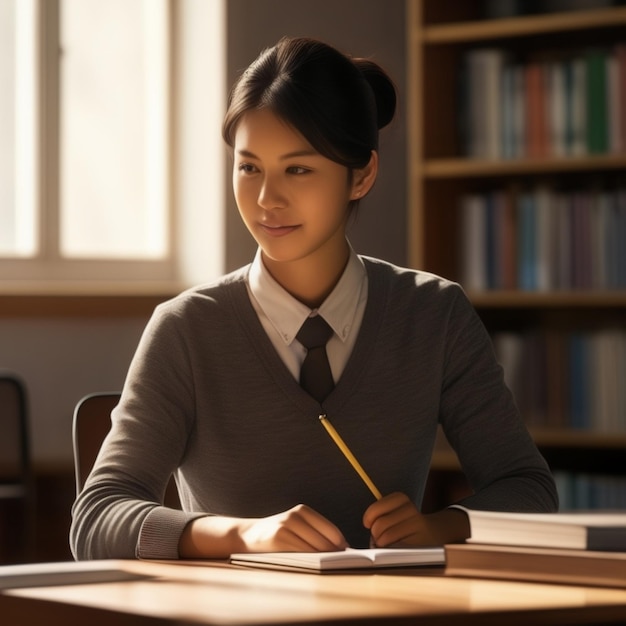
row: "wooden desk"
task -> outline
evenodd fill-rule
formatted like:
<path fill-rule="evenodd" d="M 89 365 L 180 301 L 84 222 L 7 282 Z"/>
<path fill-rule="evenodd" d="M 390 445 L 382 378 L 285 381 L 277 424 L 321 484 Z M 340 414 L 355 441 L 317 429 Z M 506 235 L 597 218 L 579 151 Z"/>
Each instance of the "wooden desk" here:
<path fill-rule="evenodd" d="M 444 577 L 438 572 L 397 570 L 373 573 L 317 575 L 237 568 L 224 564 L 186 565 L 125 561 L 120 563 L 123 568 L 148 574 L 155 578 L 121 582 L 14 589 L 0 593 L 0 622 L 5 626 L 74 626 L 212 625 L 317 624 L 364 624 L 470 625 L 611 624 L 626 623 L 626 590 L 480 580 Z"/>

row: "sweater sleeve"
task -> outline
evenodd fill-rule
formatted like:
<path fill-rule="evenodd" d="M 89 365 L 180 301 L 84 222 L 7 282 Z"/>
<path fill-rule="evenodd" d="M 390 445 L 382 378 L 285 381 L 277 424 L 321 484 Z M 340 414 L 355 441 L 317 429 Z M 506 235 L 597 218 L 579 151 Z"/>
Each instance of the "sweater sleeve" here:
<path fill-rule="evenodd" d="M 89 477 L 73 505 L 70 544 L 75 559 L 122 558 L 178 558 L 178 541 L 189 520 L 202 515 L 167 508 L 162 504 L 167 483 L 182 458 L 193 421 L 194 388 L 189 369 L 184 337 L 180 333 L 176 307 L 170 304 L 158 308 L 145 329 L 130 367 L 120 402 L 112 414 L 112 426 Z"/>
<path fill-rule="evenodd" d="M 440 420 L 447 438 L 457 455 L 474 494 L 461 501 L 467 508 L 537 512 L 557 510 L 558 499 L 554 480 L 545 461 L 539 452 L 522 420 L 511 393 L 505 384 L 502 368 L 497 362 L 490 338 L 480 319 L 460 288 L 454 286 L 456 296 L 449 315 L 444 371 L 441 395 Z"/>

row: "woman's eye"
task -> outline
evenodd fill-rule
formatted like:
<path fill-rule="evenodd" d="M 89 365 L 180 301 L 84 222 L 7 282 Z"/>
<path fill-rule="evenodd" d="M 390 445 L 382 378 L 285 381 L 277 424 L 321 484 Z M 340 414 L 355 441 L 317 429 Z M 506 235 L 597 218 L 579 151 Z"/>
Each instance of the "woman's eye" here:
<path fill-rule="evenodd" d="M 254 173 L 256 170 L 255 166 L 249 163 L 242 163 L 238 165 L 238 170 L 243 173 L 249 174 L 250 173 Z"/>
<path fill-rule="evenodd" d="M 298 166 L 292 166 L 287 169 L 288 173 L 293 174 L 299 175 L 306 174 L 310 172 L 310 170 L 304 167 Z"/>

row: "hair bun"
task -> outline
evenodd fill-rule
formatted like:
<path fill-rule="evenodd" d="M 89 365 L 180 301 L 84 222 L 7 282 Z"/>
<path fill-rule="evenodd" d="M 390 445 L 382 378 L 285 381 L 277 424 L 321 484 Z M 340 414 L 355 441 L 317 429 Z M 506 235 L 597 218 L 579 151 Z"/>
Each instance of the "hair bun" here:
<path fill-rule="evenodd" d="M 377 123 L 378 129 L 382 129 L 390 123 L 395 115 L 397 98 L 395 85 L 387 73 L 376 63 L 368 59 L 362 58 L 354 58 L 354 63 L 358 67 L 374 93 L 377 110 Z"/>

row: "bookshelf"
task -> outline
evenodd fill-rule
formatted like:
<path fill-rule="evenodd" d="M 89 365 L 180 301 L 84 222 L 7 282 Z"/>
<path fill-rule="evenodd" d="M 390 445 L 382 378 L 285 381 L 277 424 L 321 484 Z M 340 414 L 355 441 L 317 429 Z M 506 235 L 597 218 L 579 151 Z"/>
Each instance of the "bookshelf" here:
<path fill-rule="evenodd" d="M 626 123 L 624 115 L 615 117 L 615 101 L 626 111 L 626 74 L 619 74 L 618 44 L 626 45 L 626 7 L 623 2 L 559 2 L 517 3 L 525 6 L 559 4 L 560 11 L 538 10 L 537 14 L 490 17 L 488 7 L 501 8 L 516 2 L 436 0 L 407 0 L 407 118 L 409 138 L 408 243 L 410 265 L 460 281 L 494 338 L 541 336 L 551 345 L 558 342 L 561 350 L 546 369 L 542 389 L 562 387 L 561 396 L 542 406 L 543 420 L 534 419 L 523 399 L 519 402 L 537 443 L 555 472 L 608 475 L 623 480 L 622 489 L 626 491 L 626 469 L 621 460 L 626 452 L 626 256 Z M 476 50 L 497 51 L 498 93 L 503 94 L 503 67 L 523 73 L 532 64 L 554 68 L 560 78 L 576 64 L 584 66 L 597 51 L 616 60 L 606 61 L 605 84 L 620 85 L 621 95 L 615 100 L 608 86 L 603 123 L 607 141 L 599 147 L 589 139 L 576 147 L 565 144 L 558 114 L 545 112 L 544 124 L 551 124 L 546 145 L 539 151 L 529 149 L 530 117 L 525 103 L 517 102 L 518 115 L 527 116 L 516 130 L 527 135 L 516 140 L 524 146 L 516 150 L 506 146 L 507 125 L 499 124 L 495 152 L 473 150 L 477 126 L 491 123 L 471 116 L 472 76 L 468 61 Z M 508 199 L 513 227 L 513 284 L 473 279 L 467 272 L 469 241 L 464 199 L 478 196 L 485 206 L 496 193 Z M 550 279 L 537 285 L 521 284 L 520 199 L 525 190 L 549 189 L 550 203 L 535 206 L 535 220 L 545 219 L 545 211 L 570 217 L 584 204 L 585 225 L 596 237 L 588 242 L 569 221 L 553 223 L 547 250 L 561 247 L 559 269 L 553 257 L 547 266 Z M 573 337 L 585 337 L 594 356 L 588 366 L 605 371 L 615 384 L 602 388 L 611 401 L 601 409 L 610 416 L 601 425 L 593 421 L 599 401 L 587 399 L 588 421 L 581 424 L 570 417 L 577 411 L 573 378 Z M 543 93 L 546 111 L 556 102 L 570 107 L 584 96 L 587 108 L 584 115 L 586 139 L 592 130 L 590 95 L 580 91 L 563 94 L 563 80 L 556 89 Z M 456 459 L 443 440 L 436 446 L 432 468 L 449 478 L 458 468 Z M 594 221 L 602 203 L 619 216 L 617 222 Z M 485 222 L 478 222 L 483 237 L 492 236 L 501 253 L 512 246 L 499 242 L 501 229 L 485 236 Z M 496 106 L 484 99 L 479 103 L 505 120 L 502 101 Z M 521 360 L 521 376 L 528 379 L 537 369 L 532 362 Z M 602 343 L 621 346 L 608 357 L 598 346 Z M 502 264 L 503 257 L 495 254 L 481 264 Z M 573 263 L 587 276 L 584 280 L 574 277 Z M 599 394 L 596 374 L 588 394 Z M 522 77 L 522 94 L 530 79 Z M 588 258 L 580 253 L 586 243 Z M 585 76 L 591 85 L 589 64 Z M 602 267 L 586 268 L 585 263 Z"/>

